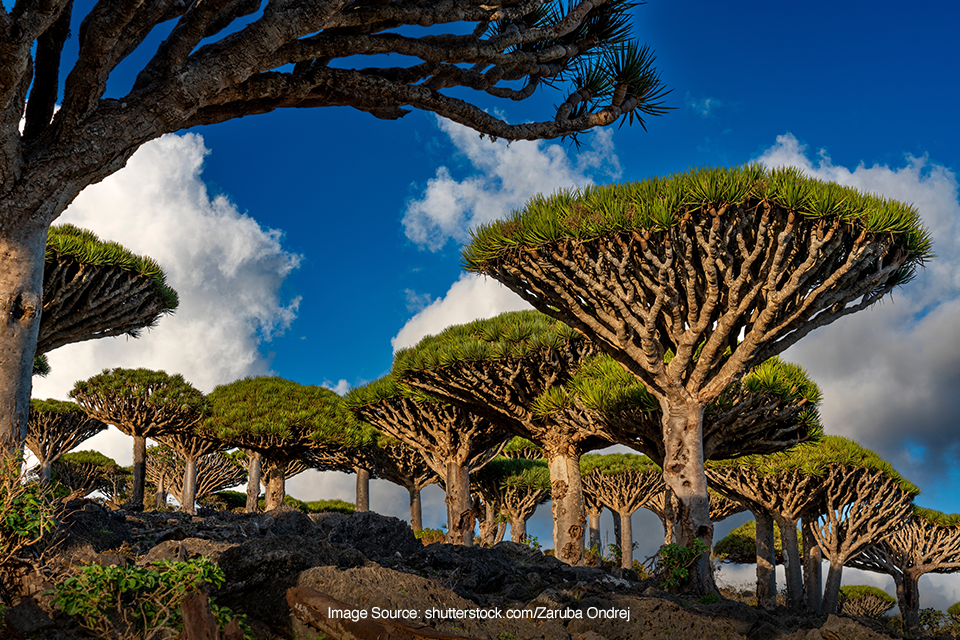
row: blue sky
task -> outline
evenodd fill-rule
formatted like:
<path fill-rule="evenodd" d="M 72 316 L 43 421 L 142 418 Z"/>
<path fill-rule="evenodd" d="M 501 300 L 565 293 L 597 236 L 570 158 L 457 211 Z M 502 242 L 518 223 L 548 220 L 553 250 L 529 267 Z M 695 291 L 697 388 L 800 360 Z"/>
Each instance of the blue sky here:
<path fill-rule="evenodd" d="M 805 366 L 825 391 L 823 413 L 828 432 L 851 436 L 882 454 L 925 490 L 918 503 L 945 511 L 960 511 L 957 489 L 960 405 L 960 302 L 957 180 L 960 158 L 955 30 L 960 14 L 956 3 L 831 2 L 783 3 L 655 0 L 635 10 L 637 36 L 654 48 L 673 112 L 639 126 L 612 128 L 583 136 L 583 150 L 558 142 L 495 144 L 417 111 L 394 123 L 344 108 L 279 112 L 201 128 L 147 145 L 121 173 L 85 191 L 63 217 L 158 258 L 184 299 L 179 312 L 136 341 L 119 339 L 66 347 L 49 355 L 55 373 L 37 384 L 36 396 L 63 396 L 75 380 L 111 366 L 147 366 L 181 372 L 203 390 L 245 375 L 271 372 L 305 384 L 325 384 L 342 391 L 379 377 L 389 369 L 394 346 L 454 322 L 519 306 L 515 299 L 494 285 L 462 277 L 458 247 L 471 223 L 504 213 L 537 191 L 593 181 L 634 180 L 703 165 L 733 165 L 752 160 L 799 165 L 810 173 L 915 202 L 933 229 L 938 256 L 918 279 L 885 303 L 814 333 L 785 355 Z M 478 103 L 514 122 L 548 119 L 565 96 L 547 89 L 521 105 L 482 98 Z M 290 484 L 298 498 L 350 497 L 350 479 L 307 476 Z M 117 434 L 98 437 L 94 444 L 122 460 L 130 445 Z M 920 583 L 946 606 L 960 598 L 960 588 Z M 131 85 L 136 57 L 109 84 L 118 97 Z M 392 489 L 384 488 L 372 506 L 403 516 Z M 549 509 L 543 508 L 530 531 L 548 540 Z M 442 518 L 442 496 L 429 494 L 427 522 Z"/>

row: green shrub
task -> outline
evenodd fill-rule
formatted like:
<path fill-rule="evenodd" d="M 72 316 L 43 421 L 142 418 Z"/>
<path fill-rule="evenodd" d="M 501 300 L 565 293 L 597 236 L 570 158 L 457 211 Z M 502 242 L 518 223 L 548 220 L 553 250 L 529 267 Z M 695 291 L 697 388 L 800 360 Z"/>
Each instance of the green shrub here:
<path fill-rule="evenodd" d="M 55 487 L 34 482 L 25 482 L 25 476 L 22 451 L 16 454 L 0 457 L 0 572 L 4 572 L 6 568 L 18 563 L 17 557 L 27 548 L 40 541 L 46 532 L 51 531 L 56 522 L 55 517 L 56 506 Z"/>
<path fill-rule="evenodd" d="M 445 542 L 445 533 L 439 529 L 431 529 L 425 528 L 414 532 L 415 537 L 420 540 L 421 540 L 424 545 L 428 545 L 437 542 Z"/>
<path fill-rule="evenodd" d="M 176 638 L 182 628 L 182 620 L 179 606 L 188 592 L 196 590 L 205 582 L 219 588 L 224 582 L 223 571 L 208 558 L 203 557 L 186 562 L 161 561 L 147 567 L 108 567 L 95 564 L 83 566 L 77 574 L 64 580 L 55 587 L 54 604 L 66 614 L 78 617 L 81 625 L 101 638 L 118 640 L 133 637 L 144 640 Z M 211 610 L 219 625 L 226 625 L 234 616 L 230 610 L 211 604 Z M 251 636 L 247 627 L 244 635 Z M 246 625 L 241 618 L 241 628 Z"/>
<path fill-rule="evenodd" d="M 702 555 L 709 552 L 709 546 L 701 540 L 697 539 L 692 546 L 688 547 L 673 543 L 663 546 L 658 550 L 655 573 L 659 578 L 661 588 L 670 591 L 677 591 L 689 578 L 690 570 Z"/>
<path fill-rule="evenodd" d="M 314 513 L 335 512 L 347 514 L 353 514 L 355 511 L 355 504 L 339 499 L 333 499 L 331 500 L 324 500 L 312 501 L 304 503 L 306 508 L 306 513 Z"/>

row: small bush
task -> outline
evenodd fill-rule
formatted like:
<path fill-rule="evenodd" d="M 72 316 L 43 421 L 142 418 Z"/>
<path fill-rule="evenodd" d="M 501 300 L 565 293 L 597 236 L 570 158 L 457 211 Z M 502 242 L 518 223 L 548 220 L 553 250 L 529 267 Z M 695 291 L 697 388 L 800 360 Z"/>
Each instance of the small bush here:
<path fill-rule="evenodd" d="M 312 501 L 304 503 L 306 508 L 306 513 L 314 513 L 335 512 L 347 514 L 353 514 L 355 511 L 355 504 L 339 499 L 333 499 L 331 500 L 324 500 Z"/>
<path fill-rule="evenodd" d="M 702 555 L 709 552 L 709 546 L 701 540 L 697 539 L 692 546 L 686 547 L 673 543 L 661 547 L 657 553 L 655 574 L 660 581 L 661 588 L 670 591 L 677 591 L 685 584 L 689 577 L 690 570 Z"/>
<path fill-rule="evenodd" d="M 424 545 L 428 545 L 437 542 L 441 543 L 445 541 L 445 533 L 439 529 L 429 529 L 425 528 L 418 531 L 415 531 L 414 534 L 417 539 L 421 540 Z"/>
<path fill-rule="evenodd" d="M 55 524 L 55 487 L 34 482 L 24 482 L 25 476 L 22 451 L 16 454 L 0 457 L 0 574 L 5 573 L 12 566 L 21 563 L 18 559 L 25 549 L 40 541 L 46 532 L 51 531 Z"/>

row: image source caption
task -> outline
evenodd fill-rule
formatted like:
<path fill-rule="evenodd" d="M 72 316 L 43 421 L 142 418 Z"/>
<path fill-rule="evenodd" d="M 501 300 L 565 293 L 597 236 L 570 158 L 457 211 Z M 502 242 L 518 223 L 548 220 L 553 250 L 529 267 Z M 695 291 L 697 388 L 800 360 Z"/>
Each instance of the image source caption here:
<path fill-rule="evenodd" d="M 554 619 L 613 619 L 630 621 L 630 609 L 589 607 L 584 609 L 553 609 L 545 607 L 537 607 L 526 609 L 505 609 L 495 608 L 483 609 L 427 608 L 422 613 L 416 609 L 386 609 L 372 606 L 370 609 L 354 608 L 327 608 L 327 618 L 357 621 L 366 619 L 397 620 L 476 620 L 499 619 L 519 620 Z"/>

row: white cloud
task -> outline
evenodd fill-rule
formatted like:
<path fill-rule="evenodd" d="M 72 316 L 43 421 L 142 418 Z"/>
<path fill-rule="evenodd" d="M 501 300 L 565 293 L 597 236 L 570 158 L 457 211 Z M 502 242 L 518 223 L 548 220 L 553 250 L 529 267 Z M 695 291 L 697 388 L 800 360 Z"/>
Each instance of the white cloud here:
<path fill-rule="evenodd" d="M 341 396 L 343 396 L 350 391 L 351 387 L 350 383 L 346 379 L 341 379 L 335 384 L 329 381 L 324 381 L 322 386 L 331 390 Z"/>
<path fill-rule="evenodd" d="M 495 280 L 474 274 L 463 274 L 450 288 L 446 295 L 434 301 L 409 320 L 391 341 L 394 351 L 414 345 L 427 335 L 437 334 L 449 326 L 457 324 L 463 324 L 477 319 L 490 318 L 505 312 L 531 308 L 521 298 Z"/>
<path fill-rule="evenodd" d="M 702 117 L 707 118 L 711 116 L 715 110 L 723 106 L 723 102 L 719 99 L 710 97 L 700 98 L 693 98 L 688 92 L 685 97 L 687 106 Z"/>
<path fill-rule="evenodd" d="M 956 174 L 924 157 L 907 156 L 900 167 L 858 165 L 854 170 L 833 164 L 826 150 L 820 150 L 814 159 L 794 136 L 786 133 L 758 159 L 768 166 L 794 166 L 819 179 L 830 180 L 914 204 L 932 233 L 936 257 L 911 281 L 882 303 L 810 334 L 787 352 L 784 356 L 803 365 L 825 393 L 821 411 L 827 432 L 849 436 L 880 453 L 913 481 L 934 493 L 944 481 L 948 466 L 955 466 L 960 439 L 954 425 L 960 417 L 960 398 L 955 391 L 960 381 L 960 325 L 955 321 L 960 309 L 960 248 L 957 225 L 960 215 Z M 907 450 L 904 445 L 907 439 L 929 453 L 929 459 Z"/>
<path fill-rule="evenodd" d="M 117 241 L 134 252 L 153 256 L 167 273 L 167 282 L 179 293 L 180 305 L 175 314 L 163 317 L 156 328 L 144 331 L 139 339 L 109 338 L 68 345 L 48 354 L 52 372 L 47 378 L 34 378 L 34 397 L 65 397 L 76 380 L 84 379 L 108 367 L 145 367 L 179 373 L 205 393 L 216 385 L 249 375 L 269 373 L 269 363 L 258 350 L 261 342 L 284 330 L 296 316 L 299 299 L 283 302 L 278 291 L 285 277 L 298 266 L 300 258 L 281 247 L 281 231 L 265 229 L 223 196 L 210 197 L 201 178 L 203 158 L 208 152 L 200 135 L 181 135 L 169 135 L 141 147 L 121 171 L 83 191 L 56 223 L 69 222 L 94 231 L 102 238 Z"/>
<path fill-rule="evenodd" d="M 519 141 L 511 143 L 500 141 L 493 143 L 479 138 L 473 130 L 446 120 L 439 120 L 439 126 L 476 172 L 463 180 L 457 180 L 449 168 L 442 166 L 428 183 L 422 195 L 408 204 L 403 220 L 406 236 L 415 243 L 433 251 L 441 249 L 448 241 L 463 242 L 469 238 L 469 229 L 506 215 L 537 193 L 551 193 L 559 189 L 593 184 L 593 176 L 602 174 L 606 180 L 620 177 L 621 168 L 613 146 L 611 130 L 603 129 L 584 137 L 585 149 L 572 160 L 565 147 L 557 143 Z"/>

